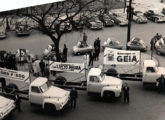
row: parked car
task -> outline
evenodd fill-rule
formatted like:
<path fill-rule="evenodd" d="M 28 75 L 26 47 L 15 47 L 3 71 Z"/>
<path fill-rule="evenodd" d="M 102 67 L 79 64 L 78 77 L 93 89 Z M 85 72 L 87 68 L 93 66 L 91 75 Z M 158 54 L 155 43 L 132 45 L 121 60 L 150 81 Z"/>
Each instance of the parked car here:
<path fill-rule="evenodd" d="M 147 47 L 142 39 L 138 38 L 139 37 L 134 37 L 131 41 L 127 43 L 127 45 L 128 49 L 133 50 L 139 50 L 144 52 L 147 51 Z"/>
<path fill-rule="evenodd" d="M 26 18 L 22 17 L 24 18 L 21 18 L 17 19 L 17 21 L 15 25 L 15 29 L 17 37 L 18 36 L 26 36 L 30 35 L 30 27 L 28 26 L 28 22 Z"/>
<path fill-rule="evenodd" d="M 113 38 L 108 38 L 103 44 L 102 46 L 103 50 L 107 47 L 109 48 L 118 49 L 122 49 L 123 46 L 121 44 L 117 39 Z"/>
<path fill-rule="evenodd" d="M 47 48 L 44 50 L 43 54 L 45 59 L 47 59 L 56 60 L 55 55 L 56 57 L 55 46 L 54 44 L 49 44 Z M 62 52 L 62 50 L 60 47 L 59 49 L 59 53 L 61 56 Z"/>
<path fill-rule="evenodd" d="M 0 95 L 0 120 L 4 119 L 5 118 L 9 115 L 14 111 L 16 107 L 15 102 L 13 99 L 6 95 L 2 93 Z"/>
<path fill-rule="evenodd" d="M 126 17 L 126 14 L 120 13 L 114 13 L 110 14 L 111 19 L 113 19 L 115 24 L 121 26 L 127 26 L 128 25 L 128 21 Z"/>
<path fill-rule="evenodd" d="M 103 23 L 97 18 L 99 17 L 94 16 L 96 17 L 93 17 L 87 20 L 86 22 L 86 26 L 90 29 L 95 30 L 99 30 L 103 28 Z"/>
<path fill-rule="evenodd" d="M 71 25 L 69 21 L 65 21 L 67 22 L 62 22 L 60 25 L 60 31 L 69 32 L 73 31 L 72 30 L 72 23 Z"/>
<path fill-rule="evenodd" d="M 72 19 L 74 20 L 71 20 L 71 24 L 72 24 L 74 30 L 78 30 L 83 29 L 84 25 L 84 22 L 81 18 L 81 16 L 77 17 L 79 16 L 77 16 Z"/>
<path fill-rule="evenodd" d="M 76 44 L 73 48 L 73 53 L 74 55 L 78 55 L 88 53 L 92 51 L 93 49 L 94 48 L 90 45 L 87 45 L 85 46 L 81 44 L 81 42 L 80 40 L 77 44 L 77 46 Z"/>
<path fill-rule="evenodd" d="M 7 37 L 6 28 L 2 27 L 0 27 L 0 39 L 5 39 Z"/>
<path fill-rule="evenodd" d="M 165 17 L 160 11 L 156 10 L 149 10 L 145 12 L 144 15 L 147 19 L 152 21 L 156 23 L 165 22 Z"/>
<path fill-rule="evenodd" d="M 133 15 L 133 21 L 134 21 L 139 24 L 142 23 L 147 23 L 147 18 L 145 17 L 144 16 L 143 12 L 139 11 L 135 11 Z"/>
<path fill-rule="evenodd" d="M 99 20 L 102 22 L 105 27 L 109 27 L 114 26 L 114 20 L 111 19 L 109 15 L 105 14 L 101 14 L 100 16 L 99 14 Z"/>

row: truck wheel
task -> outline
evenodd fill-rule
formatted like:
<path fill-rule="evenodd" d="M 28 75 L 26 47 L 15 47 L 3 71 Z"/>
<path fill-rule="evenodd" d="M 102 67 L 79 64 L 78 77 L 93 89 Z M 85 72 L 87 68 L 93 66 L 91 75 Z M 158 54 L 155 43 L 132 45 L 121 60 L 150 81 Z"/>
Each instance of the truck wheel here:
<path fill-rule="evenodd" d="M 103 97 L 107 99 L 108 97 L 108 99 L 111 98 L 115 98 L 115 93 L 111 91 L 105 91 L 103 95 Z"/>
<path fill-rule="evenodd" d="M 52 104 L 46 103 L 44 107 L 44 111 L 47 113 L 51 113 L 56 111 L 56 107 Z"/>
<path fill-rule="evenodd" d="M 114 68 L 111 68 L 107 70 L 106 75 L 111 76 L 117 76 L 118 73 L 117 72 Z"/>
<path fill-rule="evenodd" d="M 55 84 L 64 85 L 66 82 L 67 81 L 65 77 L 61 76 L 58 76 L 55 80 L 54 82 Z"/>
<path fill-rule="evenodd" d="M 11 84 L 7 85 L 7 88 L 10 88 L 5 90 L 7 93 L 10 93 L 15 90 L 18 90 L 18 87 L 14 84 Z"/>

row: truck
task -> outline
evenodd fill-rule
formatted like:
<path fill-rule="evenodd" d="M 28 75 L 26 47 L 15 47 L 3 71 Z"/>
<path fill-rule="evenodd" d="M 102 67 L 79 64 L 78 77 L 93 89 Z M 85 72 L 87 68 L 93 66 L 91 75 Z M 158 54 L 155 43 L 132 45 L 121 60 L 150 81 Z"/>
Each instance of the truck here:
<path fill-rule="evenodd" d="M 15 102 L 14 100 L 8 97 L 6 97 L 6 95 L 1 93 L 0 96 L 0 120 L 4 119 L 14 111 L 16 107 Z"/>
<path fill-rule="evenodd" d="M 142 82 L 144 86 L 148 84 L 155 84 L 156 86 L 156 81 L 161 75 L 165 75 L 165 68 L 163 67 L 158 67 L 155 61 L 153 60 L 144 60 L 142 67 Z"/>
<path fill-rule="evenodd" d="M 0 78 L 1 86 L 2 90 L 4 87 L 5 91 L 6 92 L 11 93 L 14 91 L 24 94 L 25 95 L 21 95 L 22 98 L 27 100 L 33 105 L 41 106 L 44 110 L 50 110 L 57 111 L 61 110 L 69 103 L 70 97 L 70 91 L 65 90 L 58 87 L 53 86 L 48 80 L 48 79 L 43 77 L 39 77 L 35 79 L 31 82 L 30 78 L 29 77 L 29 73 L 27 72 L 17 71 L 4 68 L 0 68 Z M 3 83 L 4 80 L 5 84 L 3 87 L 2 83 Z"/>
<path fill-rule="evenodd" d="M 121 96 L 122 90 L 123 81 L 120 79 L 116 77 L 108 76 L 105 75 L 107 74 L 104 74 L 100 68 L 91 68 L 88 74 L 87 79 L 87 91 L 88 95 L 96 94 L 100 96 L 101 97 L 113 97 L 111 98 L 117 97 L 117 98 Z"/>
<path fill-rule="evenodd" d="M 47 111 L 52 110 L 50 111 L 54 110 L 52 111 L 58 111 L 64 108 L 65 105 L 67 105 L 70 99 L 70 91 L 65 90 L 54 86 L 49 83 L 47 78 L 41 77 L 36 78 L 32 83 L 31 83 L 29 87 L 29 91 L 28 95 L 29 97 L 29 101 L 31 104 L 32 105 L 37 105 L 42 106 L 42 109 Z"/>

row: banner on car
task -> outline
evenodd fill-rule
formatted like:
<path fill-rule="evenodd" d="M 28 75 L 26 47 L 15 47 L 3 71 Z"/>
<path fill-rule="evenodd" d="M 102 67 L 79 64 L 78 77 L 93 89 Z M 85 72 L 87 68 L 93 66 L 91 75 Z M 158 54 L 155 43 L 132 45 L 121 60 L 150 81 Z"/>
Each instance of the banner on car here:
<path fill-rule="evenodd" d="M 0 77 L 8 79 L 15 80 L 24 81 L 29 80 L 29 72 L 25 72 L 21 71 L 12 70 L 4 68 L 1 68 L 0 66 Z"/>
<path fill-rule="evenodd" d="M 140 59 L 140 51 L 136 51 L 120 50 L 108 48 L 106 48 L 104 52 L 104 64 L 108 64 L 123 65 L 139 65 Z"/>
<path fill-rule="evenodd" d="M 68 72 L 81 73 L 85 73 L 84 70 L 85 70 L 85 66 L 84 63 L 66 63 L 56 62 L 52 62 L 50 65 L 50 71 L 59 71 Z"/>

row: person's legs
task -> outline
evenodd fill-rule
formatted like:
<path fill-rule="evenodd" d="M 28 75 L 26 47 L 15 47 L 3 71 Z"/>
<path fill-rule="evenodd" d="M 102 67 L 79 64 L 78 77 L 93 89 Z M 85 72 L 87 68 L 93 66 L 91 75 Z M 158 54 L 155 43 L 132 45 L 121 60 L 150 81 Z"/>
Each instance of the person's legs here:
<path fill-rule="evenodd" d="M 77 102 L 75 98 L 74 100 L 74 108 L 76 108 L 76 102 Z"/>

